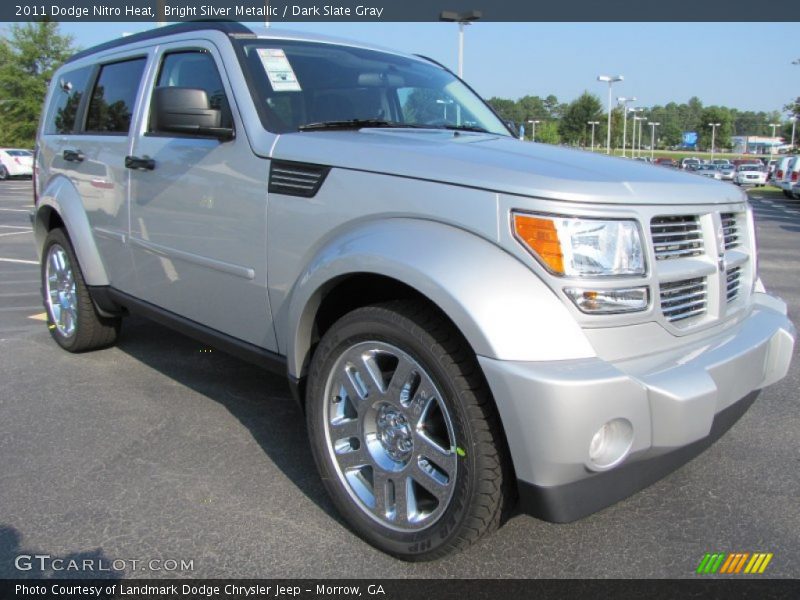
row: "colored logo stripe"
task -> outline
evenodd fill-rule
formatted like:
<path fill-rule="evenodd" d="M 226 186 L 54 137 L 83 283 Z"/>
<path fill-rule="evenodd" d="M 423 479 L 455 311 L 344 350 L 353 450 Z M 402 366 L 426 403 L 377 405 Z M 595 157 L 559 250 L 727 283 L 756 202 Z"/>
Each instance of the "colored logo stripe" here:
<path fill-rule="evenodd" d="M 748 574 L 762 574 L 773 557 L 773 553 L 706 553 L 698 566 L 696 570 L 696 574 L 737 574 L 741 573 Z"/>

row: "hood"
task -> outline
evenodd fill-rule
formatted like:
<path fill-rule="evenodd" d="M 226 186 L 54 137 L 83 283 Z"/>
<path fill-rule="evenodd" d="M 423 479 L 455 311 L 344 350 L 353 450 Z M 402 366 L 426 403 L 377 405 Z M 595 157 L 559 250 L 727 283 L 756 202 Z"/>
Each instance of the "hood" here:
<path fill-rule="evenodd" d="M 280 135 L 273 148 L 271 158 L 319 164 L 427 180 L 512 194 L 568 201 L 625 204 L 706 204 L 742 202 L 742 192 L 730 184 L 637 161 L 545 144 L 525 142 L 505 136 L 443 130 L 399 129 L 363 129 L 352 131 L 308 131 Z"/>

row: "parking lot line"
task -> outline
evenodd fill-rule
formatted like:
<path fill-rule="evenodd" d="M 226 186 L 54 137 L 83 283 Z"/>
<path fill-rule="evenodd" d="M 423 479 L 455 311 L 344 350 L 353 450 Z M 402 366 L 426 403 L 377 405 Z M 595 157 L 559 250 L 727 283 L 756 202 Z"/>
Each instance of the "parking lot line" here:
<path fill-rule="evenodd" d="M 12 232 L 0 233 L 0 237 L 6 237 L 15 235 L 28 234 L 33 232 L 30 228 L 29 230 Z"/>
<path fill-rule="evenodd" d="M 0 312 L 28 311 L 42 310 L 40 305 L 34 305 L 32 306 L 20 306 L 0 307 Z"/>
<path fill-rule="evenodd" d="M 5 262 L 17 264 L 21 264 L 34 265 L 38 266 L 40 262 L 35 261 L 19 259 L 5 258 L 0 258 L 0 262 Z"/>
<path fill-rule="evenodd" d="M 28 213 L 29 211 L 30 210 L 24 209 L 20 209 L 4 208 L 0 208 L 0 211 L 11 212 L 17 212 Z"/>

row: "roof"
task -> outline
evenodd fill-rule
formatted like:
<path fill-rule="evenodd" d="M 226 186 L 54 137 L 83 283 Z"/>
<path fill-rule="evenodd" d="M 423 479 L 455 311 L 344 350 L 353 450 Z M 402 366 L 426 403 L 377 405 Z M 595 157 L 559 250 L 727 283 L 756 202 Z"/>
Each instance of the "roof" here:
<path fill-rule="evenodd" d="M 69 63 L 94 54 L 98 52 L 128 45 L 136 42 L 149 40 L 186 32 L 209 30 L 219 31 L 229 35 L 242 35 L 255 36 L 254 32 L 249 28 L 238 22 L 230 21 L 189 21 L 156 28 L 124 37 L 97 45 L 77 53 L 70 57 L 65 63 Z"/>

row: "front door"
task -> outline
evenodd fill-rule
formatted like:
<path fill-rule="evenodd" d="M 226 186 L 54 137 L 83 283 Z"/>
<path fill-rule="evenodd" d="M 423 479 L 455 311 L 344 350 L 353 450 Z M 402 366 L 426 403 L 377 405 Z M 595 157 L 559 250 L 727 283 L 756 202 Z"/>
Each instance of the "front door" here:
<path fill-rule="evenodd" d="M 134 144 L 132 156 L 144 160 L 131 169 L 130 206 L 130 240 L 137 277 L 135 295 L 155 305 L 221 332 L 270 350 L 277 350 L 268 299 L 266 280 L 266 189 L 268 162 L 251 153 L 220 58 L 214 46 L 194 43 L 190 46 L 162 45 L 157 58 L 159 64 L 148 95 L 150 99 L 156 87 L 179 87 L 206 90 L 211 107 L 222 110 L 223 126 L 233 126 L 236 138 L 225 142 L 210 137 L 157 131 L 150 116 L 152 105 L 144 111 L 139 133 Z"/>

